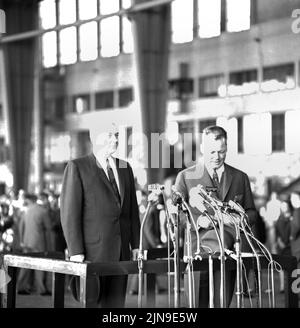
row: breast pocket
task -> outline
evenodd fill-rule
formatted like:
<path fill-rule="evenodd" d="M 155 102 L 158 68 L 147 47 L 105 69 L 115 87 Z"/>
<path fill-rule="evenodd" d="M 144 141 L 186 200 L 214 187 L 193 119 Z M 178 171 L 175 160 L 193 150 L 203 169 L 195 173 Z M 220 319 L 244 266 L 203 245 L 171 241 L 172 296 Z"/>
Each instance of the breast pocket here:
<path fill-rule="evenodd" d="M 243 198 L 243 194 L 237 194 L 236 196 L 235 194 L 233 201 L 238 202 L 238 203 L 242 202 Z"/>

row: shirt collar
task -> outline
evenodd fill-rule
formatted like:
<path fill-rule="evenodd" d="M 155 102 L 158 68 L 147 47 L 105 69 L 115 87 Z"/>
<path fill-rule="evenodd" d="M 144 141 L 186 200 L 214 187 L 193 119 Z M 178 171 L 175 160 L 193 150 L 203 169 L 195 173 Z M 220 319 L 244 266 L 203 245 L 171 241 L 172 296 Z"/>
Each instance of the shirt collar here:
<path fill-rule="evenodd" d="M 217 169 L 216 170 L 217 175 L 218 175 L 219 180 L 220 182 L 223 173 L 225 169 L 224 166 L 224 164 Z M 212 168 L 206 167 L 209 174 L 212 179 L 214 171 Z"/>
<path fill-rule="evenodd" d="M 106 170 L 107 166 L 106 160 L 108 159 L 109 163 L 112 168 L 115 168 L 116 166 L 115 161 L 112 156 L 110 156 L 107 158 L 103 156 L 97 156 L 99 157 L 94 156 L 96 157 L 97 164 L 100 164 L 103 169 Z"/>

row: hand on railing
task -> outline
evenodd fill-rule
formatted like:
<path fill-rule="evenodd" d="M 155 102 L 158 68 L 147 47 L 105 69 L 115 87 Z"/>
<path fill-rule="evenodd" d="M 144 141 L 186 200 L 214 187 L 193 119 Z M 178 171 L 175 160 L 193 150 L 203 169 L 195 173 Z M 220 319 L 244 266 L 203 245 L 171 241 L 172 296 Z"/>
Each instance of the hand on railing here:
<path fill-rule="evenodd" d="M 77 262 L 83 262 L 85 257 L 84 254 L 78 254 L 76 255 L 70 256 L 70 261 Z"/>

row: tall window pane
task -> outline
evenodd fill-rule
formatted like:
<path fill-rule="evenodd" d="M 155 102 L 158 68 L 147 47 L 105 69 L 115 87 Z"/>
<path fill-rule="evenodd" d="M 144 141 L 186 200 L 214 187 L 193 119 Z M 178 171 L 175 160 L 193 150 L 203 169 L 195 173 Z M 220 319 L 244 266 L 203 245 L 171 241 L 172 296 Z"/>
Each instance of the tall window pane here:
<path fill-rule="evenodd" d="M 172 2 L 171 9 L 172 9 L 171 14 L 172 41 L 175 43 L 180 43 L 189 42 L 193 40 L 193 0 L 176 0 Z"/>
<path fill-rule="evenodd" d="M 271 124 L 271 113 L 263 113 L 261 114 L 252 114 L 244 116 L 244 122 L 243 126 L 244 132 L 244 150 L 245 154 L 254 155 L 265 155 L 271 153 L 272 140 L 271 135 L 272 137 Z"/>
<path fill-rule="evenodd" d="M 300 151 L 300 131 L 299 127 L 300 117 L 300 110 L 294 110 L 290 111 L 287 111 L 285 117 L 285 126 L 286 152 L 289 153 L 299 153 Z M 298 177 L 298 172 L 297 175 Z"/>
<path fill-rule="evenodd" d="M 69 24 L 75 22 L 76 18 L 76 1 L 74 0 L 60 0 L 59 3 L 59 23 L 63 25 L 65 24 Z"/>
<path fill-rule="evenodd" d="M 104 15 L 113 13 L 118 11 L 119 9 L 119 0 L 100 0 L 100 13 Z"/>
<path fill-rule="evenodd" d="M 84 61 L 93 60 L 97 58 L 97 23 L 95 22 L 91 22 L 86 24 L 81 25 L 79 30 L 80 44 L 80 60 Z"/>
<path fill-rule="evenodd" d="M 101 20 L 101 28 L 100 26 L 101 32 L 100 38 L 101 46 L 101 55 L 104 57 L 108 57 L 115 56 L 119 54 L 119 18 L 118 16 L 114 16 L 109 18 Z"/>
<path fill-rule="evenodd" d="M 246 30 L 250 28 L 250 13 L 251 1 L 249 0 L 227 0 L 227 31 L 230 32 L 236 32 Z"/>
<path fill-rule="evenodd" d="M 43 66 L 47 68 L 48 67 L 52 67 L 56 65 L 57 65 L 57 35 L 55 31 L 52 32 L 46 33 L 45 33 L 42 38 L 42 42 L 43 62 Z"/>
<path fill-rule="evenodd" d="M 76 28 L 74 27 L 69 27 L 71 28 L 66 28 L 60 31 L 60 49 L 61 47 L 60 60 L 61 64 L 71 64 L 76 62 L 77 58 L 76 54 L 77 50 L 76 43 Z"/>
<path fill-rule="evenodd" d="M 131 7 L 132 5 L 132 0 L 122 0 L 122 8 L 127 9 Z"/>
<path fill-rule="evenodd" d="M 283 114 L 273 114 L 272 117 L 272 150 L 273 152 L 280 151 L 284 151 L 285 149 L 285 115 Z"/>
<path fill-rule="evenodd" d="M 199 30 L 199 37 L 204 38 L 214 37 L 220 35 L 221 27 L 221 0 L 198 0 L 198 8 Z"/>
<path fill-rule="evenodd" d="M 97 16 L 97 0 L 79 0 L 79 19 L 83 20 L 85 19 L 89 19 L 94 17 Z"/>
<path fill-rule="evenodd" d="M 126 53 L 132 53 L 133 51 L 133 39 L 132 24 L 130 20 L 128 18 L 124 17 L 122 18 L 123 30 L 122 28 L 123 47 L 123 52 Z"/>
<path fill-rule="evenodd" d="M 40 3 L 40 11 L 41 25 L 43 29 L 53 28 L 56 24 L 56 17 L 55 0 L 45 0 Z"/>

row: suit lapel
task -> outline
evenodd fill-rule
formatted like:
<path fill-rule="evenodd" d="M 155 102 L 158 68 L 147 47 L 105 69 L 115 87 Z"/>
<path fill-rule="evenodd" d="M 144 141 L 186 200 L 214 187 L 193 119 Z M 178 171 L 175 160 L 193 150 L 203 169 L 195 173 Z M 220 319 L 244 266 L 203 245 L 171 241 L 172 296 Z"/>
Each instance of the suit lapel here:
<path fill-rule="evenodd" d="M 115 194 L 112 186 L 105 172 L 100 163 L 98 164 L 95 156 L 93 155 L 95 154 L 90 154 L 93 165 L 95 168 L 96 174 L 105 184 L 111 191 L 114 197 L 117 199 L 116 195 Z"/>
<path fill-rule="evenodd" d="M 118 174 L 119 180 L 120 193 L 121 201 L 121 206 L 123 205 L 125 192 L 125 184 L 124 169 L 121 169 L 120 166 L 119 160 L 120 159 L 116 158 L 116 166 Z"/>
<path fill-rule="evenodd" d="M 212 179 L 211 178 L 205 166 L 204 165 L 203 172 L 203 173 L 201 177 L 200 178 L 200 184 L 204 186 L 205 187 L 213 187 Z"/>
<path fill-rule="evenodd" d="M 231 173 L 230 167 L 225 164 L 224 165 L 224 170 L 223 175 L 224 175 L 222 183 L 222 195 L 221 199 L 223 202 L 228 192 L 232 182 L 233 177 Z"/>

